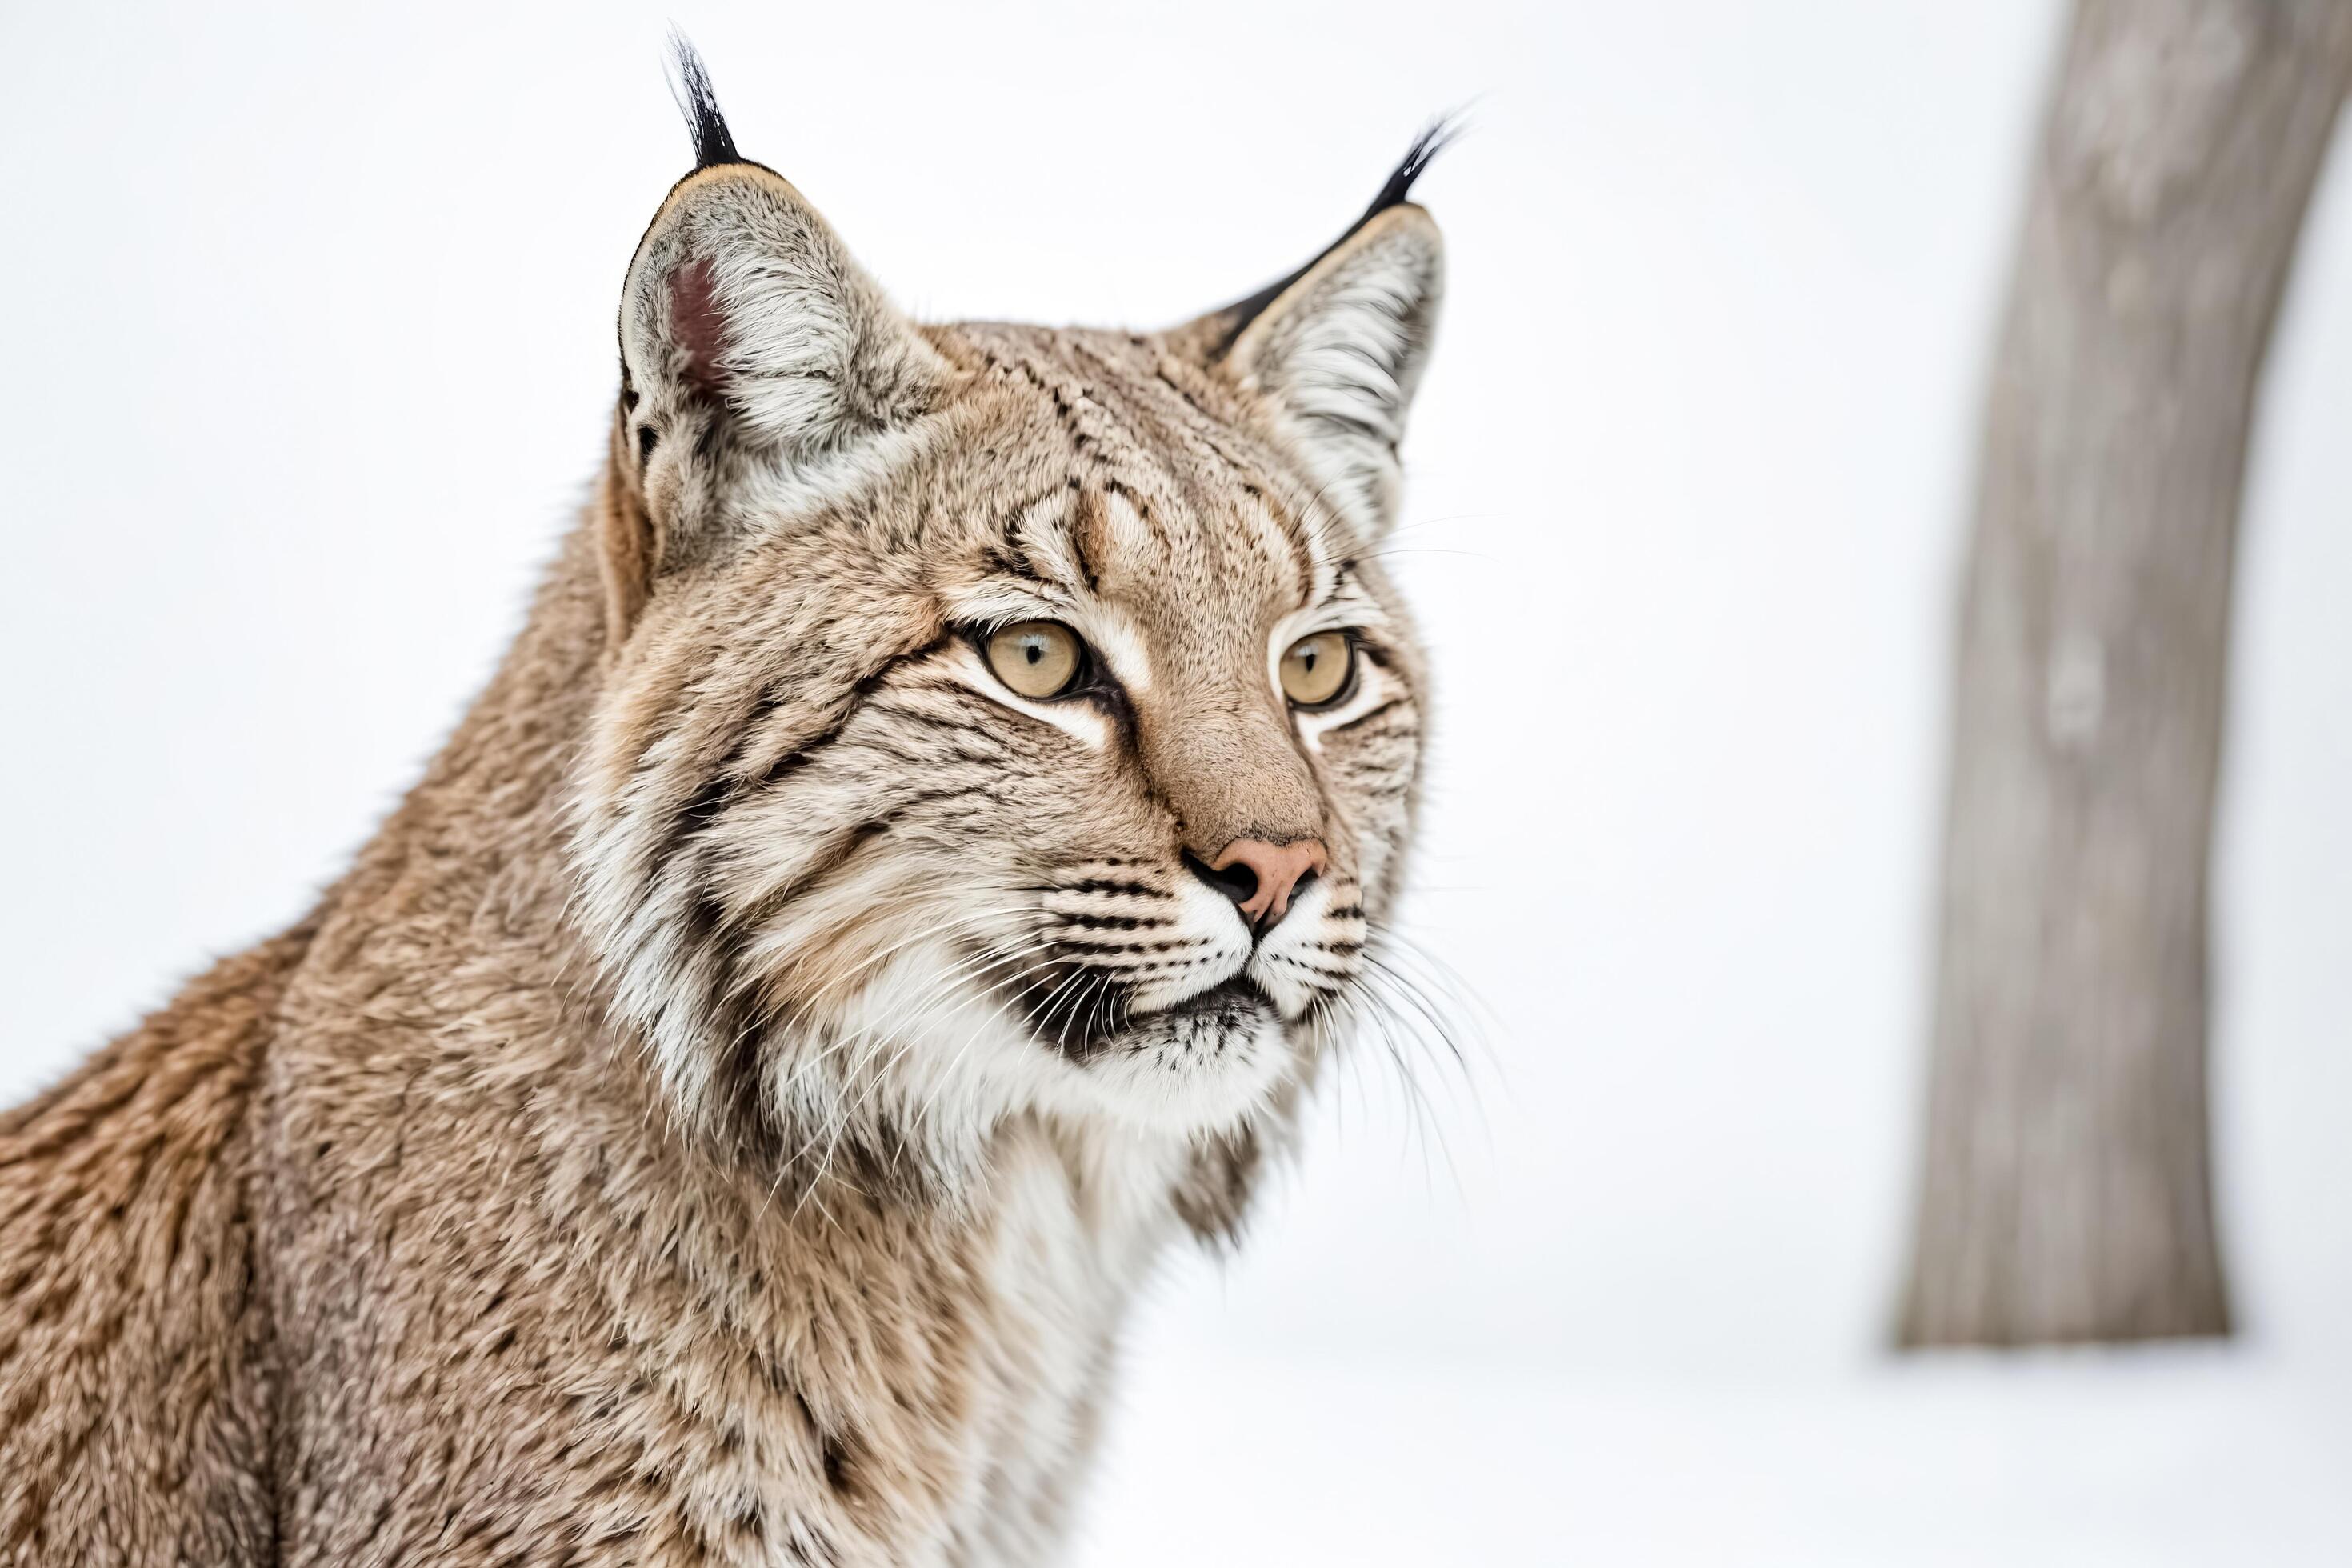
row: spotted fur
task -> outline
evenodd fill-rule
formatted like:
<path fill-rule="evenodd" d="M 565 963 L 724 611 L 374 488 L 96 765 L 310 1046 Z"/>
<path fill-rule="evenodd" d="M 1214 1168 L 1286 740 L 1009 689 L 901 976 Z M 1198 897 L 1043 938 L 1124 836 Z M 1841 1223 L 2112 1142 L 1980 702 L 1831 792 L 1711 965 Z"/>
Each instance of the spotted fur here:
<path fill-rule="evenodd" d="M 1254 299 L 1161 333 L 910 322 L 792 185 L 737 155 L 698 64 L 685 91 L 700 165 L 669 194 L 629 268 L 621 312 L 622 384 L 596 503 L 561 554 L 501 670 L 399 810 L 302 925 L 211 973 L 48 1094 L 0 1118 L 0 1562 L 1024 1564 L 1050 1559 L 1092 1440 L 1126 1303 L 1171 1237 L 1230 1240 L 1324 1057 L 1360 1022 L 1412 826 L 1425 681 L 1411 626 L 1374 550 L 1397 508 L 1397 449 L 1440 295 L 1437 232 L 1400 184 L 1312 265 Z M 1255 929 L 1199 866 L 1233 843 L 1311 840 L 1324 855 L 1277 921 Z M 1017 696 L 988 666 L 990 631 L 1040 617 L 1075 628 L 1096 661 L 1080 690 L 1045 702 Z M 1358 649 L 1353 684 L 1315 711 L 1285 701 L 1276 661 L 1299 637 L 1343 628 Z"/>

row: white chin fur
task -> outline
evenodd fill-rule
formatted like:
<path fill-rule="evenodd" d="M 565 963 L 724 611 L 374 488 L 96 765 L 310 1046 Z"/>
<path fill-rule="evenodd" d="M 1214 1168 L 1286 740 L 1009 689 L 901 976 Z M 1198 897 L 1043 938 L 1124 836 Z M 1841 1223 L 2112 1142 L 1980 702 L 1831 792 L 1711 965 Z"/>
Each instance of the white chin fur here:
<path fill-rule="evenodd" d="M 979 1148 L 1005 1117 L 1028 1110 L 1087 1121 L 1107 1119 L 1141 1132 L 1186 1136 L 1229 1129 L 1269 1098 L 1291 1054 L 1281 1020 L 1261 1003 L 1224 1027 L 1216 1016 L 1149 1016 L 1089 1064 L 1076 1065 L 1037 1038 L 1017 1015 L 958 977 L 959 960 L 945 943 L 933 942 L 903 952 L 835 1014 L 831 1071 L 781 1075 L 797 1102 L 785 1110 L 811 1112 L 815 1095 L 841 1094 L 866 1117 L 896 1115 L 902 1131 L 950 1164 Z"/>
<path fill-rule="evenodd" d="M 1191 1133 L 1226 1130 L 1265 1101 L 1279 1078 L 1289 1051 L 1282 1026 L 1271 1008 L 1262 1004 L 1235 1026 L 1224 1026 L 1207 1017 L 1154 1016 L 1142 1018 L 1111 1050 L 1085 1067 L 1067 1069 L 1087 1088 L 1099 1110 L 1129 1124 L 1153 1131 Z"/>

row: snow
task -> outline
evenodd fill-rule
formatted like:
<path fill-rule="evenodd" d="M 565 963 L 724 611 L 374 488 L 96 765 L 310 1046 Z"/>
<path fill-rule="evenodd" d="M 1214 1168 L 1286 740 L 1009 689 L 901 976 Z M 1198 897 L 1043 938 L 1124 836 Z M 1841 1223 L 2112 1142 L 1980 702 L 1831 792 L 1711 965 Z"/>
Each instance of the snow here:
<path fill-rule="evenodd" d="M 1841 1376 L 1794 1380 L 1578 1377 L 1521 1366 L 1151 1354 L 1131 1369 L 1074 1559 L 1083 1564 L 1513 1563 L 1863 1565 L 2159 1568 L 2172 1564 L 2339 1565 L 2352 1561 L 2352 1409 L 2343 1380 L 2309 1376 L 2259 1354 L 2201 1347 L 1892 1362 Z"/>

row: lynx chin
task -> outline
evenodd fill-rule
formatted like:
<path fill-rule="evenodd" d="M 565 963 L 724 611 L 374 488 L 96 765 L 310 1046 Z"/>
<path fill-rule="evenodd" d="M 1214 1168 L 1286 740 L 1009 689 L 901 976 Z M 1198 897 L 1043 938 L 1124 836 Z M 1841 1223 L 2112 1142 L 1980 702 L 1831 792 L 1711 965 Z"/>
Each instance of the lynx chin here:
<path fill-rule="evenodd" d="M 697 164 L 663 199 L 627 268 L 618 310 L 619 382 L 601 479 L 501 667 L 402 805 L 299 925 L 218 965 L 37 1100 L 0 1114 L 0 1563 L 1031 1564 L 1052 1560 L 1100 1420 L 1127 1303 L 1179 1237 L 1229 1245 L 1325 1059 L 1367 1016 L 1414 815 L 1425 680 L 1412 626 L 1376 556 L 1399 506 L 1399 447 L 1440 303 L 1441 239 L 1408 190 L 1443 137 L 1424 134 L 1355 226 L 1308 264 L 1240 302 L 1156 332 L 909 321 L 792 184 L 737 153 L 698 59 L 679 52 Z"/>

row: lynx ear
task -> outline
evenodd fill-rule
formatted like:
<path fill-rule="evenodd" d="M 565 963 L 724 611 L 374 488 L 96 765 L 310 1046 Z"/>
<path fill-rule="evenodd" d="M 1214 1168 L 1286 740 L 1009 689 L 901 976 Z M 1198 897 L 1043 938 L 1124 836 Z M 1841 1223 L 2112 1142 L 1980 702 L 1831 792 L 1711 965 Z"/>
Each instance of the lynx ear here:
<path fill-rule="evenodd" d="M 646 230 L 628 270 L 619 315 L 624 384 L 614 447 L 652 536 L 635 570 L 654 574 L 719 546 L 747 502 L 767 509 L 823 488 L 869 458 L 873 443 L 942 402 L 951 376 L 948 363 L 893 306 L 801 193 L 770 169 L 739 159 L 698 59 L 681 44 L 680 69 L 699 166 L 674 187 Z M 625 621 L 650 584 L 614 583 L 615 615 Z M 630 553 L 613 540 L 607 557 Z"/>
<path fill-rule="evenodd" d="M 696 171 L 673 190 L 643 240 L 629 271 L 622 311 L 622 350 L 629 384 L 639 395 L 637 440 L 655 447 L 683 434 L 704 445 L 715 442 L 784 463 L 817 458 L 898 425 L 935 405 L 950 374 L 945 362 L 892 306 L 818 215 L 789 183 L 758 164 L 735 163 Z"/>
<path fill-rule="evenodd" d="M 1175 331 L 1171 342 L 1198 355 L 1262 402 L 1324 489 L 1324 499 L 1374 538 L 1394 524 L 1401 484 L 1398 449 L 1433 334 L 1443 288 L 1443 244 L 1428 212 L 1405 201 L 1412 182 L 1447 140 L 1442 124 L 1420 138 L 1357 225 L 1309 265 L 1261 292 Z"/>

